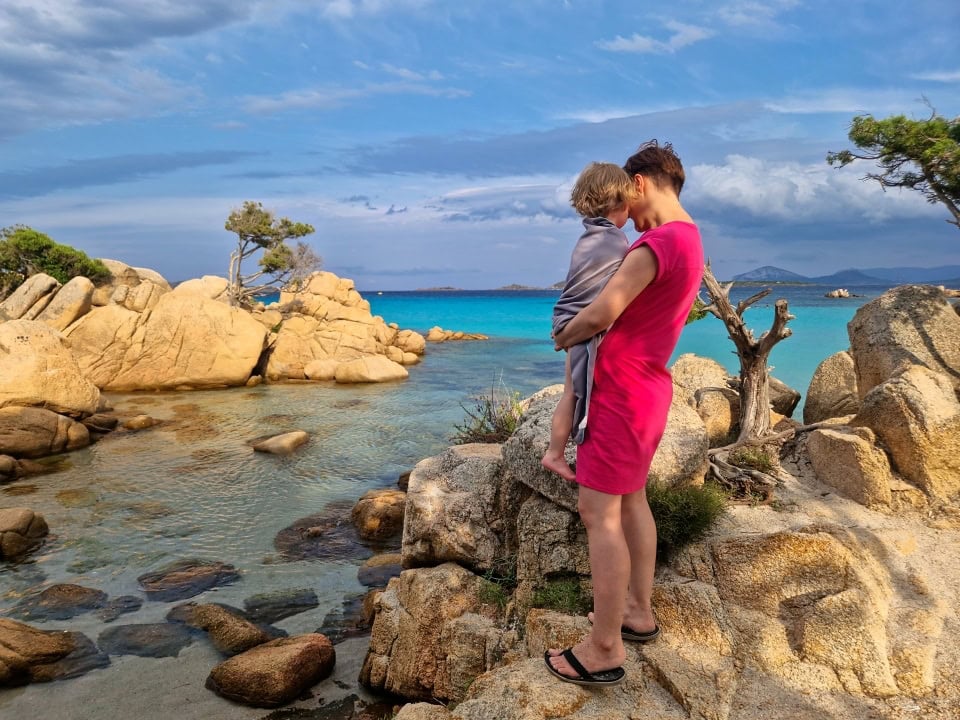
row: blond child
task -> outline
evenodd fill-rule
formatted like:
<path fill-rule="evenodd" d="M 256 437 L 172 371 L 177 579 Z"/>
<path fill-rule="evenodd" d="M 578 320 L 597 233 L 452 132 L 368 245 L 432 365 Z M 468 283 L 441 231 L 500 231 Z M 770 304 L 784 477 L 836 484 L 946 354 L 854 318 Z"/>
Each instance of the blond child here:
<path fill-rule="evenodd" d="M 554 308 L 552 333 L 554 337 L 581 310 L 594 300 L 621 264 L 629 244 L 621 229 L 628 219 L 629 201 L 634 192 L 634 183 L 622 168 L 612 163 L 595 163 L 588 165 L 580 174 L 571 192 L 571 204 L 583 218 L 584 231 L 573 249 L 569 270 L 562 293 Z M 552 418 L 550 444 L 542 460 L 542 466 L 573 482 L 576 474 L 565 460 L 564 452 L 568 438 L 572 437 L 579 444 L 584 440 L 587 424 L 587 414 L 596 351 L 603 333 L 570 348 L 566 357 L 564 391 Z"/>

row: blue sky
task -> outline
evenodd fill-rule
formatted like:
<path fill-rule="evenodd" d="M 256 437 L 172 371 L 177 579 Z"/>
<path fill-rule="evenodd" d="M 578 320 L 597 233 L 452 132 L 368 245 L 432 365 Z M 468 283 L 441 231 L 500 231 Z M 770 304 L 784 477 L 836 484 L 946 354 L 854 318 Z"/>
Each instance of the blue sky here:
<path fill-rule="evenodd" d="M 887 192 L 861 180 L 866 164 L 839 171 L 825 165 L 826 152 L 847 147 L 846 130 L 854 114 L 927 116 L 923 96 L 944 116 L 960 115 L 960 5 L 953 0 L 843 0 L 677 0 L 667 3 L 585 0 L 150 0 L 5 0 L 0 6 L 0 225 L 24 223 L 89 253 L 159 270 L 172 281 L 208 274 L 224 275 L 235 238 L 222 227 L 228 213 L 248 198 L 317 229 L 309 240 L 332 272 L 353 278 L 362 289 L 407 289 L 443 285 L 482 289 L 513 283 L 548 285 L 563 278 L 580 225 L 567 200 L 578 171 L 590 160 L 622 161 L 649 137 L 673 142 L 688 171 L 683 202 L 701 225 L 707 252 L 721 278 L 768 263 L 813 276 L 849 267 L 960 264 L 960 231 L 945 222 L 948 213 L 912 193 Z"/>

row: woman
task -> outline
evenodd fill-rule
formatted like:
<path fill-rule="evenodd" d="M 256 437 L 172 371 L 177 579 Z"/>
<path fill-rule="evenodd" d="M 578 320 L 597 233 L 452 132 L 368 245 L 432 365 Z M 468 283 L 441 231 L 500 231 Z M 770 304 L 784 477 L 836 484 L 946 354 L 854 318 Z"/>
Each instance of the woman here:
<path fill-rule="evenodd" d="M 557 349 L 566 349 L 610 327 L 599 348 L 590 403 L 588 435 L 577 451 L 576 481 L 579 485 L 579 513 L 587 531 L 594 596 L 591 633 L 572 648 L 544 653 L 548 669 L 561 680 L 586 685 L 612 685 L 623 681 L 624 639 L 645 642 L 660 634 L 651 605 L 656 549 L 656 529 L 644 491 L 651 460 L 663 434 L 672 397 L 672 379 L 666 367 L 699 288 L 703 271 L 703 252 L 698 229 L 678 199 L 686 175 L 670 144 L 660 145 L 654 139 L 641 147 L 623 166 L 634 182 L 636 197 L 630 204 L 630 217 L 641 237 L 629 248 L 621 266 L 594 302 L 575 316 L 555 338 Z"/>

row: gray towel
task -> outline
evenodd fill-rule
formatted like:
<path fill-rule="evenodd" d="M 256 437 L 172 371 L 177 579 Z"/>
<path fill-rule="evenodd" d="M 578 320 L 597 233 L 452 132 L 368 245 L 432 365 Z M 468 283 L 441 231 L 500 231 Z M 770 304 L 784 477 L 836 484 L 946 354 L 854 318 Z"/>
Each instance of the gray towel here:
<path fill-rule="evenodd" d="M 595 300 L 609 279 L 618 269 L 629 246 L 626 235 L 607 218 L 584 218 L 583 224 L 585 228 L 572 253 L 570 267 L 563 290 L 554 308 L 553 321 L 553 335 L 557 334 L 578 312 Z M 573 387 L 576 398 L 572 436 L 576 443 L 582 443 L 585 438 L 590 393 L 593 385 L 593 371 L 597 348 L 602 338 L 602 333 L 569 349 Z"/>

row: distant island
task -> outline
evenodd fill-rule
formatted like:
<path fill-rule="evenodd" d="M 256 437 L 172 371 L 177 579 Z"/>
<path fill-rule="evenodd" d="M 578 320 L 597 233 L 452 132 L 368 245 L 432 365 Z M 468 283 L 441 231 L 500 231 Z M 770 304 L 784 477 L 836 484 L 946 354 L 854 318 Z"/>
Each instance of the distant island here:
<path fill-rule="evenodd" d="M 774 266 L 765 266 L 733 276 L 733 281 L 748 283 L 806 284 L 829 285 L 853 285 L 868 286 L 872 285 L 887 286 L 894 284 L 919 284 L 956 285 L 960 279 L 960 265 L 946 265 L 929 268 L 908 267 L 898 268 L 877 268 L 859 269 L 851 268 L 828 275 L 811 277 L 805 276 Z"/>

